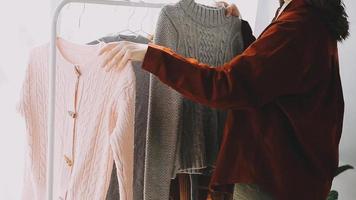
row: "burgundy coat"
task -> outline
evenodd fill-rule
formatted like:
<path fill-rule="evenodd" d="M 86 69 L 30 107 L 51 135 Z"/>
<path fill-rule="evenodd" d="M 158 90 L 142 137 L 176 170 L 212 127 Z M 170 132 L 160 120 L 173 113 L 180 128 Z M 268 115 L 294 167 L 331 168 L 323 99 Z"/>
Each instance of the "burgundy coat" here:
<path fill-rule="evenodd" d="M 228 116 L 221 148 L 211 183 L 211 189 L 220 189 L 227 185 L 235 183 L 252 183 L 257 184 L 278 200 L 325 200 L 330 189 L 335 171 L 338 165 L 338 148 L 342 129 L 344 109 L 344 103 L 339 71 L 337 43 L 319 17 L 303 0 L 293 0 L 276 21 L 269 25 L 259 38 L 240 55 L 235 57 L 232 61 L 218 68 L 213 68 L 190 59 L 185 58 L 164 47 L 150 44 L 142 67 L 157 76 L 160 80 L 176 90 L 186 97 L 194 101 L 216 108 L 228 110 Z"/>

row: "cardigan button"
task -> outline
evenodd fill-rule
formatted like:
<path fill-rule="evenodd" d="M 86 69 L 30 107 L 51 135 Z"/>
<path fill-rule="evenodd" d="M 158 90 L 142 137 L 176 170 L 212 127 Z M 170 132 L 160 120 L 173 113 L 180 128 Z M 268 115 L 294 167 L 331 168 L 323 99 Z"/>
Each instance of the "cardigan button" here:
<path fill-rule="evenodd" d="M 73 162 L 70 158 L 65 155 L 64 154 L 64 159 L 66 163 L 69 167 L 72 167 L 73 166 Z"/>
<path fill-rule="evenodd" d="M 74 120 L 77 116 L 77 113 L 76 113 L 72 111 L 68 111 L 68 115 L 72 117 Z"/>
<path fill-rule="evenodd" d="M 79 67 L 80 66 L 76 65 L 74 67 L 76 75 L 78 76 L 76 77 L 80 77 L 81 76 L 81 72 Z"/>

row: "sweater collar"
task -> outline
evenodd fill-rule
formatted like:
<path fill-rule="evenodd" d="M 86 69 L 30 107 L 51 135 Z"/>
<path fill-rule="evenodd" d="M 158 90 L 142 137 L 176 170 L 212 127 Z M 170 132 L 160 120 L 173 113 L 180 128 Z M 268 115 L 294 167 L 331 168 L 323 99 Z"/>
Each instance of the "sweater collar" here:
<path fill-rule="evenodd" d="M 225 24 L 229 22 L 231 22 L 232 17 L 227 17 L 225 14 L 225 8 L 220 8 L 204 5 L 197 3 L 193 0 L 180 0 L 179 4 L 187 15 L 193 19 L 195 21 L 200 24 L 207 26 L 217 26 Z"/>

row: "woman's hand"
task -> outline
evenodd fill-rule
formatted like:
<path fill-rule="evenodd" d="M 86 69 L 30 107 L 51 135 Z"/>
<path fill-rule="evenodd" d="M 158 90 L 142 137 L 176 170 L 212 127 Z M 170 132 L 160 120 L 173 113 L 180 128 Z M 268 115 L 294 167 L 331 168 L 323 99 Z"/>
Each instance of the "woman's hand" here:
<path fill-rule="evenodd" d="M 240 13 L 238 7 L 234 4 L 228 4 L 227 2 L 223 1 L 218 1 L 216 4 L 217 7 L 222 7 L 226 8 L 226 16 L 233 16 L 240 17 Z"/>
<path fill-rule="evenodd" d="M 101 55 L 105 56 L 104 60 L 101 67 L 108 71 L 113 70 L 111 69 L 116 69 L 120 70 L 121 68 L 125 67 L 128 62 L 131 61 L 143 61 L 144 58 L 147 51 L 148 45 L 144 44 L 140 44 L 126 41 L 121 41 L 119 42 L 115 42 L 106 44 L 103 48 L 100 49 L 99 53 L 100 57 Z"/>

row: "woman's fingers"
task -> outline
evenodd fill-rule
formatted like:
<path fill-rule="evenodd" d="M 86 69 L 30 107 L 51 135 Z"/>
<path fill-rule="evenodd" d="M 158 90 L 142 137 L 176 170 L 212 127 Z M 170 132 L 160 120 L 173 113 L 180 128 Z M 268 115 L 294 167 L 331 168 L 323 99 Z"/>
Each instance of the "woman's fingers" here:
<path fill-rule="evenodd" d="M 109 43 L 104 46 L 104 47 L 99 50 L 98 55 L 100 56 L 107 52 L 108 50 L 109 52 L 112 48 L 116 47 L 117 43 L 118 42 L 113 42 L 115 43 Z"/>
<path fill-rule="evenodd" d="M 225 1 L 218 1 L 217 3 L 216 1 L 216 6 L 219 7 L 226 8 L 225 15 L 229 17 L 230 16 L 235 16 L 239 17 L 240 15 L 239 11 L 236 5 L 234 4 L 230 4 Z"/>
<path fill-rule="evenodd" d="M 125 53 L 125 51 L 122 47 L 121 49 L 110 61 L 106 66 L 105 69 L 107 71 L 109 71 L 116 66 L 117 66 L 119 61 L 121 60 Z"/>
<path fill-rule="evenodd" d="M 103 48 L 104 49 L 105 47 L 105 52 L 104 50 L 99 53 L 102 53 L 98 55 L 102 55 L 105 57 L 102 60 L 101 67 L 104 68 L 106 67 L 111 60 L 112 58 L 112 56 L 114 49 L 118 46 L 111 44 L 108 45 Z"/>
<path fill-rule="evenodd" d="M 229 17 L 230 16 L 234 16 L 239 17 L 240 15 L 240 13 L 236 5 L 234 4 L 230 4 L 224 1 L 218 1 L 217 3 L 216 1 L 216 6 L 219 7 L 227 8 L 225 10 L 225 15 Z"/>
<path fill-rule="evenodd" d="M 122 69 L 129 61 L 130 60 L 143 61 L 145 55 L 147 51 L 148 45 L 134 43 L 125 41 L 120 41 L 122 42 L 110 43 L 108 44 L 99 51 L 99 55 L 101 55 L 105 56 L 103 59 L 102 65 L 101 67 L 108 71 L 112 70 L 114 68 Z"/>
<path fill-rule="evenodd" d="M 237 6 L 235 4 L 231 4 L 227 7 L 226 11 L 228 16 L 234 16 L 239 17 L 240 15 L 240 13 Z"/>
<path fill-rule="evenodd" d="M 223 1 L 219 1 L 215 3 L 216 5 L 216 7 L 221 7 L 225 8 L 229 6 L 229 4 L 227 2 Z"/>
<path fill-rule="evenodd" d="M 103 53 L 105 52 L 105 54 L 106 54 L 101 67 L 103 67 L 103 68 L 111 62 L 116 55 L 120 52 L 123 47 L 123 43 L 119 42 L 120 43 L 113 44 L 113 47 L 105 51 L 104 50 Z"/>
<path fill-rule="evenodd" d="M 128 49 L 128 51 L 126 51 L 124 56 L 122 58 L 118 65 L 118 68 L 119 70 L 126 66 L 128 62 L 131 58 L 131 53 Z"/>
<path fill-rule="evenodd" d="M 228 16 L 228 17 L 233 15 L 233 11 L 234 13 L 233 8 L 234 7 L 230 6 L 226 8 L 226 16 Z"/>

